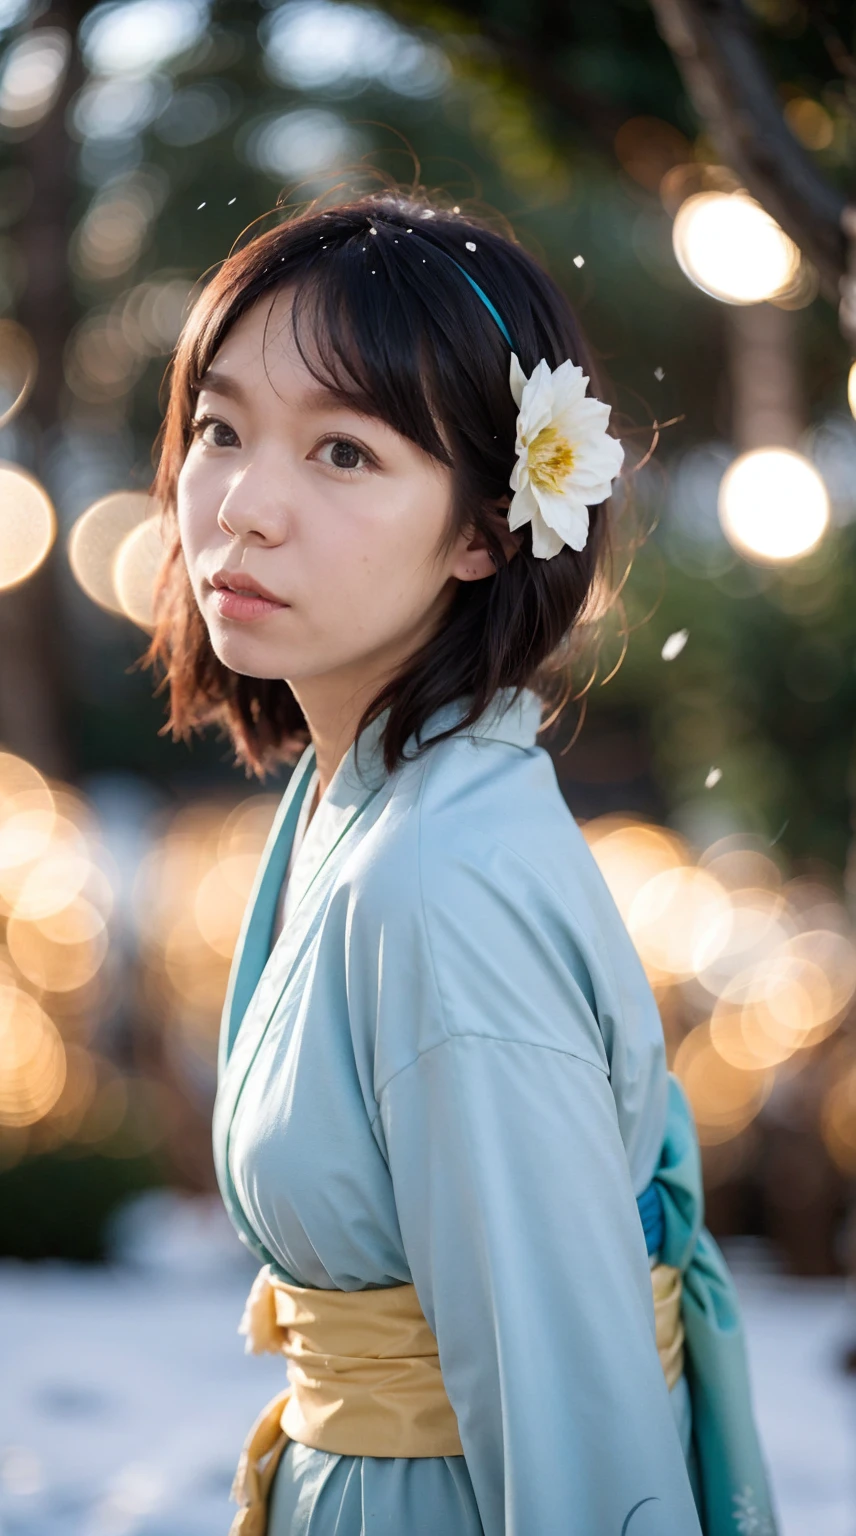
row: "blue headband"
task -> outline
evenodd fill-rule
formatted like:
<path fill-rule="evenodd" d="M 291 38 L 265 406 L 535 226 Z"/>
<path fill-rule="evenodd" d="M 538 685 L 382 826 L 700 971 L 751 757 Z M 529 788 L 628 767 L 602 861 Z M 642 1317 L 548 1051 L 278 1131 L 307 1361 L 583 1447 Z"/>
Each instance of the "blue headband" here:
<path fill-rule="evenodd" d="M 470 274 L 443 246 L 430 241 L 432 248 L 439 251 L 454 263 L 467 279 L 494 319 L 508 345 L 514 352 L 514 344 L 507 328 L 496 308 L 481 287 Z"/>
<path fill-rule="evenodd" d="M 495 307 L 478 283 L 472 278 L 469 272 L 446 251 L 440 246 L 434 248 L 443 250 L 443 254 L 447 255 L 465 276 L 489 311 L 499 328 L 504 338 L 514 352 L 514 347 L 511 337 L 506 326 Z"/>

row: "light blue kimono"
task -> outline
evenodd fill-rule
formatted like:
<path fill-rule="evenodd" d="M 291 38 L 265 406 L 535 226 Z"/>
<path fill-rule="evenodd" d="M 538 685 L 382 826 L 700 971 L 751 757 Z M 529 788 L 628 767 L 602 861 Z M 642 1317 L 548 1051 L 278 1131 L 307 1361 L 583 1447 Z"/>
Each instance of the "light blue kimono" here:
<path fill-rule="evenodd" d="M 644 971 L 596 863 L 560 792 L 551 758 L 535 741 L 542 707 L 534 692 L 506 689 L 470 732 L 460 731 L 387 776 L 381 759 L 382 715 L 343 758 L 324 796 L 325 838 L 285 927 L 269 953 L 277 899 L 315 753 L 307 747 L 289 781 L 264 851 L 233 963 L 221 1035 L 213 1145 L 222 1197 L 244 1242 L 289 1283 L 349 1290 L 412 1281 L 437 1342 L 444 1383 L 458 1420 L 464 1457 L 359 1459 L 289 1443 L 275 1478 L 268 1536 L 700 1536 L 764 1536 L 775 1529 L 746 1383 L 743 1344 L 729 1275 L 702 1221 L 697 1145 L 685 1098 L 667 1072 L 661 1023 Z M 670 1394 L 656 1349 L 649 1261 L 636 1200 L 656 1172 L 667 1220 L 662 1259 L 684 1269 L 689 1364 Z M 449 705 L 430 717 L 423 740 L 460 721 L 463 705 Z"/>

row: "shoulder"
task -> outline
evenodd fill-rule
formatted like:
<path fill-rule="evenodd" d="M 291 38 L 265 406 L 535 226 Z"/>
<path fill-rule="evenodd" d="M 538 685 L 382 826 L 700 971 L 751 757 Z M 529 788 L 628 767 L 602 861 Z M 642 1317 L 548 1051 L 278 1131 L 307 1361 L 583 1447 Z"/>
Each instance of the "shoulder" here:
<path fill-rule="evenodd" d="M 353 894 L 367 914 L 380 920 L 417 911 L 434 927 L 456 922 L 460 916 L 510 918 L 517 943 L 559 926 L 563 945 L 571 941 L 589 956 L 596 969 L 607 969 L 634 949 L 609 890 L 580 827 L 563 797 L 550 754 L 540 745 L 522 747 L 499 739 L 471 737 L 461 732 L 437 744 L 398 770 L 382 813 L 359 852 Z"/>
<path fill-rule="evenodd" d="M 561 795 L 552 761 L 545 749 L 460 734 L 438 743 L 399 771 L 386 804 L 351 865 L 348 961 L 351 995 L 368 1001 L 381 1080 L 411 1058 L 462 1034 L 517 1041 L 577 1055 L 604 1071 L 610 1071 L 618 1015 L 643 1017 L 648 1038 L 661 1027 L 636 953 L 579 827 Z"/>

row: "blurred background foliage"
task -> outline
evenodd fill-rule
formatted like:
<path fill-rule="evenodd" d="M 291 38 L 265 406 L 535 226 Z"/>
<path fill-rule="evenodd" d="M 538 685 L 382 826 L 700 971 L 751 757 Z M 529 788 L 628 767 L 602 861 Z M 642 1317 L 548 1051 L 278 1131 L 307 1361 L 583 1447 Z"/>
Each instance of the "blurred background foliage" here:
<path fill-rule="evenodd" d="M 765 1231 L 802 1272 L 841 1269 L 856 1163 L 854 752 L 856 429 L 847 396 L 853 341 L 835 298 L 835 230 L 815 263 L 816 220 L 772 230 L 789 270 L 764 290 L 764 233 L 693 230 L 688 218 L 704 207 L 746 207 L 741 167 L 728 162 L 715 118 L 702 115 L 676 32 L 708 14 L 683 0 L 379 5 L 320 0 L 119 0 L 98 4 L 0 0 L 0 817 L 0 1244 L 5 1252 L 97 1257 L 104 1216 L 121 1194 L 147 1181 L 211 1187 L 209 1132 L 217 1022 L 243 906 L 286 774 L 248 786 L 218 736 L 177 747 L 162 733 L 166 703 L 139 664 L 158 545 L 147 499 L 169 355 L 199 285 L 236 242 L 310 200 L 416 178 L 451 206 L 500 216 L 570 294 L 604 369 L 631 470 L 615 511 L 630 570 L 621 598 L 597 623 L 598 667 L 576 713 L 548 738 L 564 791 L 612 885 L 660 1000 L 671 1058 L 691 1092 L 704 1146 L 711 1223 L 718 1232 Z M 834 212 L 852 187 L 856 130 L 852 7 L 804 0 L 727 5 L 768 84 L 785 161 Z M 761 467 L 764 495 L 726 505 L 723 476 L 738 459 L 764 449 L 801 456 Z M 722 107 L 763 161 L 765 127 L 736 101 Z"/>

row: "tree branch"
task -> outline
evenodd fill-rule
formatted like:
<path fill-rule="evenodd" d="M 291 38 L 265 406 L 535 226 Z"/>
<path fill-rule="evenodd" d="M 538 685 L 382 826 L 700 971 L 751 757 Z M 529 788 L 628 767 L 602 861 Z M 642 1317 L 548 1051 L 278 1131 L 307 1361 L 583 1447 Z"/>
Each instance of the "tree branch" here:
<path fill-rule="evenodd" d="M 777 221 L 817 268 L 823 293 L 837 305 L 847 262 L 847 239 L 841 222 L 847 199 L 825 179 L 786 125 L 774 86 L 759 51 L 742 0 L 651 0 L 658 27 L 680 70 L 690 98 L 723 159 L 739 176 L 748 190 Z"/>

